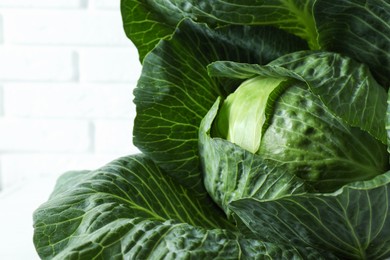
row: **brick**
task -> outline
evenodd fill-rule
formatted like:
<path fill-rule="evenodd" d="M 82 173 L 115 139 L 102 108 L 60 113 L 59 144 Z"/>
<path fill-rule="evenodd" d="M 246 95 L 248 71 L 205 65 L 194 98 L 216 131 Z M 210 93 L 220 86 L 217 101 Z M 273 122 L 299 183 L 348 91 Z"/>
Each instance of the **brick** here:
<path fill-rule="evenodd" d="M 104 48 L 86 49 L 80 50 L 80 80 L 88 82 L 136 82 L 141 74 L 141 64 L 139 63 L 137 51 L 133 45 L 126 48 Z"/>
<path fill-rule="evenodd" d="M 76 8 L 83 7 L 85 4 L 85 0 L 54 0 L 56 1 L 50 0 L 33 0 L 35 1 L 27 0 L 1 0 L 0 3 L 0 7 L 13 8 L 47 8 Z"/>
<path fill-rule="evenodd" d="M 9 43 L 18 44 L 33 44 L 56 45 L 84 45 L 89 46 L 108 45 L 115 46 L 119 45 L 126 46 L 130 45 L 130 41 L 126 36 L 123 27 L 121 15 L 119 11 L 89 12 L 81 10 L 75 10 L 59 11 L 41 11 L 33 12 L 19 11 L 11 14 L 7 13 L 4 14 L 4 23 L 7 25 L 4 31 L 4 37 Z"/>
<path fill-rule="evenodd" d="M 2 171 L 2 159 L 0 155 L 0 195 L 1 193 L 4 189 L 4 183 Z"/>
<path fill-rule="evenodd" d="M 93 0 L 91 4 L 93 6 L 98 9 L 111 9 L 120 10 L 120 0 Z"/>
<path fill-rule="evenodd" d="M 15 153 L 22 152 L 72 152 L 76 153 L 89 151 L 91 146 L 90 134 L 91 130 L 90 125 L 87 121 L 77 120 L 54 120 L 32 119 L 22 119 L 0 118 L 0 152 L 8 153 L 11 152 Z"/>
<path fill-rule="evenodd" d="M 48 177 L 52 177 L 56 178 L 62 174 L 68 171 L 95 170 L 102 166 L 119 157 L 117 154 L 71 154 L 25 153 L 23 154 L 11 154 L 3 155 L 1 159 L 2 160 L 1 169 L 3 173 L 3 187 L 9 188 L 23 182 L 30 180 Z"/>
<path fill-rule="evenodd" d="M 0 117 L 4 115 L 4 101 L 3 88 L 0 84 Z"/>
<path fill-rule="evenodd" d="M 131 154 L 139 153 L 139 151 L 132 143 L 132 132 L 134 115 L 131 120 L 98 120 L 94 123 L 95 129 L 95 145 L 94 145 L 96 153 L 120 153 L 124 155 Z"/>
<path fill-rule="evenodd" d="M 135 84 L 115 84 L 111 83 L 103 84 L 78 84 L 74 83 L 70 84 L 66 83 L 59 84 L 55 83 L 37 84 L 25 84 L 21 83 L 13 84 L 9 83 L 4 85 L 4 112 L 7 116 L 16 117 L 31 117 L 54 118 L 76 118 L 81 119 L 90 118 L 94 119 L 101 118 L 124 119 L 128 120 L 134 108 L 132 92 Z"/>
<path fill-rule="evenodd" d="M 3 42 L 3 22 L 1 14 L 0 16 L 0 44 L 4 43 Z"/>
<path fill-rule="evenodd" d="M 77 79 L 77 70 L 75 67 L 77 60 L 76 54 L 72 51 L 64 49 L 50 48 L 51 49 L 35 47 L 30 48 L 28 47 L 4 47 L 0 47 L 0 80 L 7 81 L 71 81 Z"/>

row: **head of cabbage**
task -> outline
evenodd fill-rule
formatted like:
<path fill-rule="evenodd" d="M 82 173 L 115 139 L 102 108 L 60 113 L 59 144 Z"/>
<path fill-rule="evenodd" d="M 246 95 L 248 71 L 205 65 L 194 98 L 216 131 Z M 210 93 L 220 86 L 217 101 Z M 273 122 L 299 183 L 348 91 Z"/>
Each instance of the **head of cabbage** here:
<path fill-rule="evenodd" d="M 345 86 L 340 79 L 334 78 L 335 82 L 331 87 L 326 85 L 330 80 L 323 80 L 319 83 L 302 80 L 293 73 L 280 73 L 261 72 L 264 68 L 258 68 L 261 73 L 243 81 L 235 91 L 226 97 L 219 107 L 210 129 L 211 137 L 227 141 L 261 158 L 262 164 L 275 166 L 279 170 L 295 176 L 304 182 L 307 190 L 314 192 L 332 192 L 346 184 L 357 181 L 370 179 L 385 172 L 389 169 L 389 160 L 386 143 L 366 129 L 352 122 L 346 115 L 355 107 L 361 107 L 361 109 L 370 109 L 359 103 L 362 98 L 358 88 L 363 84 L 365 79 L 355 80 L 351 74 L 350 79 L 355 85 L 356 91 L 347 97 L 339 96 Z M 357 104 L 337 110 L 344 98 L 356 99 Z M 382 101 L 376 101 L 375 108 L 381 109 L 386 107 L 386 99 Z M 237 70 L 244 70 L 241 64 L 235 64 Z M 373 84 L 368 87 L 374 90 L 379 86 Z M 338 83 L 340 90 L 330 88 Z M 316 90 L 315 87 L 321 87 L 324 94 Z M 376 119 L 370 118 L 371 122 Z"/>

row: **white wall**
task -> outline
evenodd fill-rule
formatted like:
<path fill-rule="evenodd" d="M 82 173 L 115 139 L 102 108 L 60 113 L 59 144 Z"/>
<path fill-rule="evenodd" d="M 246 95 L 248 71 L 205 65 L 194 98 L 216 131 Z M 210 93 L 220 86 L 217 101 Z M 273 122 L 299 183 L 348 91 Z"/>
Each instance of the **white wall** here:
<path fill-rule="evenodd" d="M 68 170 L 93 169 L 102 165 L 117 157 L 138 152 L 132 144 L 132 126 L 135 113 L 132 92 L 140 73 L 141 68 L 135 48 L 124 34 L 119 7 L 121 0 L 0 0 L 0 184 L 3 191 L 21 183 L 47 176 L 58 175 Z"/>

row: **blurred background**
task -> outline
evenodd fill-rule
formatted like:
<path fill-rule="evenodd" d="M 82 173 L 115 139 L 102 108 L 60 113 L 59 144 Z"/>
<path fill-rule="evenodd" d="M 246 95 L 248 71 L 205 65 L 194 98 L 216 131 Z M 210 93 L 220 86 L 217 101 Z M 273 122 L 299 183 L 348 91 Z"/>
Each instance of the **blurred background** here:
<path fill-rule="evenodd" d="M 0 259 L 39 259 L 32 242 L 32 213 L 41 204 L 46 201 L 55 184 L 57 177 L 64 172 L 71 170 L 95 169 L 118 157 L 139 152 L 132 144 L 132 130 L 135 113 L 132 93 L 141 71 L 136 49 L 125 35 L 120 14 L 120 0 L 0 0 Z"/>

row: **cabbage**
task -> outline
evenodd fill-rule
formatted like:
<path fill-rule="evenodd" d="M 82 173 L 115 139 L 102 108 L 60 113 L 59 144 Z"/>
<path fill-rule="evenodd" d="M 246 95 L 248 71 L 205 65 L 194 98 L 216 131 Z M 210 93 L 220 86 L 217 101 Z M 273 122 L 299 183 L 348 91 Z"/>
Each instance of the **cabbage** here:
<path fill-rule="evenodd" d="M 362 129 L 351 125 L 338 116 L 322 102 L 321 96 L 316 96 L 304 82 L 291 79 L 288 85 L 286 77 L 278 77 L 276 72 L 274 77 L 256 76 L 245 81 L 231 94 L 224 100 L 215 119 L 212 130 L 213 136 L 222 138 L 260 156 L 263 160 L 271 160 L 279 169 L 290 173 L 308 182 L 314 190 L 323 192 L 332 191 L 348 183 L 361 180 L 367 180 L 385 172 L 389 167 L 388 162 L 387 145 Z M 365 88 L 377 88 L 379 93 L 383 92 L 380 86 L 372 79 L 372 86 L 366 84 Z M 386 100 L 382 98 L 382 103 L 375 104 L 383 112 L 386 108 Z M 360 84 L 355 86 L 353 92 L 358 92 L 364 87 Z M 355 98 L 350 105 L 354 106 L 353 102 L 361 102 L 361 99 Z M 338 96 L 339 91 L 336 87 L 333 99 Z M 326 82 L 322 88 L 331 89 Z M 240 69 L 240 64 L 229 64 Z M 350 76 L 349 80 L 360 81 Z M 268 111 L 267 118 L 268 122 L 265 126 L 266 118 L 266 111 Z M 204 161 L 214 161 L 207 158 L 203 158 Z M 361 75 L 369 79 L 369 75 Z M 345 87 L 340 83 L 339 88 Z M 263 68 L 259 67 L 259 74 Z M 233 75 L 230 69 L 229 75 Z"/>
<path fill-rule="evenodd" d="M 124 156 L 96 170 L 66 173 L 59 179 L 51 197 L 34 212 L 34 243 L 40 258 L 45 259 L 385 259 L 390 257 L 390 173 L 389 169 L 390 113 L 388 90 L 390 82 L 390 7 L 386 0 L 319 0 L 297 1 L 264 0 L 260 1 L 240 0 L 157 0 L 153 1 L 121 0 L 124 31 L 136 46 L 143 69 L 134 92 L 137 115 L 134 122 L 133 141 L 142 154 Z"/>

